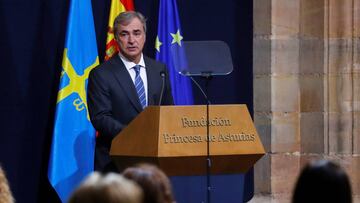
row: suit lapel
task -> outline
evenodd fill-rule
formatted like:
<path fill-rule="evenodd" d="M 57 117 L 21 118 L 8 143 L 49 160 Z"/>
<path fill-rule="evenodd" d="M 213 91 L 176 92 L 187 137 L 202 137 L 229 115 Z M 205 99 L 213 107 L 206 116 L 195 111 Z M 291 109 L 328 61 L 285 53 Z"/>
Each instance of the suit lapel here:
<path fill-rule="evenodd" d="M 138 112 L 142 112 L 142 107 L 139 100 L 135 87 L 131 78 L 125 66 L 121 60 L 118 56 L 115 56 L 114 59 L 113 63 L 114 67 L 112 70 L 115 75 L 115 77 L 126 94 L 133 105 L 137 110 Z"/>

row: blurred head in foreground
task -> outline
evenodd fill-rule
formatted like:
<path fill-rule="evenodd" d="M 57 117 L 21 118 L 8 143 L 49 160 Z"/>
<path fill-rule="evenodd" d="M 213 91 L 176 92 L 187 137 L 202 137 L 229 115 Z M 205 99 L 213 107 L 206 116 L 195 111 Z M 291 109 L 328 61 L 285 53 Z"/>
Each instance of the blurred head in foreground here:
<path fill-rule="evenodd" d="M 298 179 L 294 192 L 292 202 L 295 203 L 310 203 L 314 202 L 341 203 L 351 203 L 352 201 L 351 186 L 347 175 L 345 171 L 337 164 L 330 161 L 324 160 L 320 160 L 307 164 L 302 171 Z"/>
<path fill-rule="evenodd" d="M 141 186 L 144 192 L 144 203 L 171 203 L 175 202 L 174 199 L 172 190 L 170 182 L 168 178 L 165 173 L 156 166 L 148 164 L 140 164 L 136 166 L 128 168 L 124 170 L 123 175 L 127 178 L 133 180 Z"/>
<path fill-rule="evenodd" d="M 113 173 L 109 173 L 105 175 L 101 175 L 99 172 L 94 172 L 77 188 L 69 199 L 69 203 L 142 203 L 143 197 L 142 191 L 140 187 L 134 182 L 125 178 L 121 175 Z"/>
<path fill-rule="evenodd" d="M 1 164 L 0 167 L 0 203 L 13 203 L 14 201 L 14 199 L 11 192 L 8 181 L 6 177 L 5 173 L 1 167 Z"/>

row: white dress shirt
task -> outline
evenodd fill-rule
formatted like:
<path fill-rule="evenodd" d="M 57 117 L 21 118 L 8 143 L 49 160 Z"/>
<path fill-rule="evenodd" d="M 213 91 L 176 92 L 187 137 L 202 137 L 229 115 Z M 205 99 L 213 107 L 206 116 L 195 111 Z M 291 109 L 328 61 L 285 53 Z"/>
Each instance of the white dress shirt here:
<path fill-rule="evenodd" d="M 146 107 L 148 104 L 148 86 L 146 70 L 143 54 L 141 54 L 141 56 L 139 64 L 129 61 L 119 53 L 119 55 L 120 59 L 121 59 L 130 75 L 131 78 L 134 84 L 135 84 L 135 78 L 136 74 L 134 68 L 135 65 L 140 65 L 140 76 L 143 82 L 145 91 L 146 101 Z"/>

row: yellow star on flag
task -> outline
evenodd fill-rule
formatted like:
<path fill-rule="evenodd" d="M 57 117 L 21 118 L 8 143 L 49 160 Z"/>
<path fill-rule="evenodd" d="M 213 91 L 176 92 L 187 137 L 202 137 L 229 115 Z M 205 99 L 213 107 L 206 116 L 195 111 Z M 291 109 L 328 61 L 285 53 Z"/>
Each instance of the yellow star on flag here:
<path fill-rule="evenodd" d="M 157 35 L 155 43 L 155 47 L 158 52 L 160 52 L 160 46 L 162 45 L 161 41 L 160 41 L 158 36 Z"/>
<path fill-rule="evenodd" d="M 170 33 L 173 38 L 172 43 L 172 44 L 177 43 L 178 43 L 179 46 L 181 46 L 181 40 L 184 38 L 180 35 L 180 31 L 178 29 L 177 32 L 175 34 L 171 33 Z"/>

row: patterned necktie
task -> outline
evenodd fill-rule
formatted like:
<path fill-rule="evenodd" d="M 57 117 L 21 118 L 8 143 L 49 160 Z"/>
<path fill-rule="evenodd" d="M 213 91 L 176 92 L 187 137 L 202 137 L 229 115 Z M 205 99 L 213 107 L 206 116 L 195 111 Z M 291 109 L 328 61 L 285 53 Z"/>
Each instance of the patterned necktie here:
<path fill-rule="evenodd" d="M 137 65 L 133 67 L 135 71 L 136 75 L 135 76 L 135 87 L 141 104 L 143 109 L 146 107 L 146 97 L 145 93 L 144 84 L 140 76 L 140 65 Z"/>

